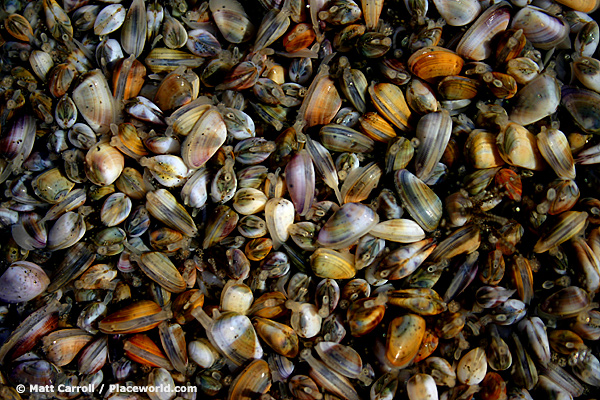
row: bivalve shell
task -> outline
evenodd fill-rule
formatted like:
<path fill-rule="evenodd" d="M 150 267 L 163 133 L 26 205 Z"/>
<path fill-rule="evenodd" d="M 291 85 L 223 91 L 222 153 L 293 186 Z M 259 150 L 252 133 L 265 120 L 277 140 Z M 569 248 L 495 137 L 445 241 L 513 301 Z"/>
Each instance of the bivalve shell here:
<path fill-rule="evenodd" d="M 347 203 L 334 213 L 321 229 L 317 238 L 317 243 L 322 246 L 337 249 L 348 247 L 355 242 L 362 236 L 370 231 L 379 221 L 379 216 L 370 208 L 360 203 Z"/>
<path fill-rule="evenodd" d="M 147 331 L 159 325 L 162 321 L 172 317 L 172 312 L 163 310 L 157 303 L 149 300 L 141 300 L 109 315 L 98 323 L 99 330 L 103 333 L 108 334 L 120 334 L 137 333 Z"/>
<path fill-rule="evenodd" d="M 421 180 L 405 169 L 401 169 L 395 173 L 395 183 L 397 191 L 405 208 L 415 220 L 425 231 L 430 232 L 434 231 L 440 222 L 443 211 L 442 202 L 432 189 Z"/>
<path fill-rule="evenodd" d="M 34 263 L 26 261 L 16 261 L 9 266 L 0 277 L 0 300 L 10 303 L 26 302 L 36 297 L 46 289 L 50 282 L 48 277 L 41 267 Z"/>
<path fill-rule="evenodd" d="M 496 34 L 505 30 L 508 26 L 510 19 L 510 5 L 506 2 L 500 2 L 486 9 L 471 26 L 463 36 L 457 47 L 457 54 L 465 58 L 477 61 L 485 60 L 491 56 L 493 52 L 492 45 L 492 40 Z"/>
<path fill-rule="evenodd" d="M 82 116 L 93 130 L 99 134 L 107 133 L 110 128 L 110 124 L 114 122 L 115 118 L 115 110 L 113 98 L 111 91 L 104 75 L 100 70 L 94 70 L 85 75 L 82 81 L 73 91 L 72 98 Z"/>
<path fill-rule="evenodd" d="M 464 64 L 463 59 L 459 55 L 452 51 L 442 47 L 434 46 L 430 46 L 418 50 L 411 55 L 408 61 L 408 65 L 412 73 L 416 75 L 420 78 L 430 83 L 434 83 L 438 80 L 446 76 L 459 75 Z"/>
<path fill-rule="evenodd" d="M 310 257 L 310 261 L 312 269 L 316 276 L 323 278 L 336 279 L 350 279 L 354 277 L 356 273 L 353 257 L 349 254 L 336 251 L 332 249 L 322 248 L 318 248 Z"/>

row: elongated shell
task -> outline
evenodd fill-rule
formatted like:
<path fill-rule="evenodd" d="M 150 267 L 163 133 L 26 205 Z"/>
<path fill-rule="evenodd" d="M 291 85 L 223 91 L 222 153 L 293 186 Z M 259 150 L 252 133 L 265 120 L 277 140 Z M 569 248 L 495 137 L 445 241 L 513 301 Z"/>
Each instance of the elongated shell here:
<path fill-rule="evenodd" d="M 299 112 L 299 116 L 306 127 L 327 124 L 331 122 L 341 107 L 342 100 L 336 88 L 334 81 L 329 76 L 327 65 L 322 65 L 319 72 L 312 82 L 307 94 L 303 101 L 301 108 Z"/>
<path fill-rule="evenodd" d="M 253 360 L 235 379 L 231 384 L 227 398 L 229 400 L 250 400 L 261 397 L 264 394 L 268 392 L 271 386 L 271 371 L 266 361 L 262 360 Z"/>
<path fill-rule="evenodd" d="M 119 310 L 100 321 L 98 327 L 101 332 L 107 334 L 117 334 L 136 333 L 149 330 L 157 326 L 160 322 L 173 316 L 171 312 L 162 310 L 160 306 L 153 301 L 145 300 L 141 300 Z"/>
<path fill-rule="evenodd" d="M 409 213 L 415 220 L 425 231 L 430 232 L 436 229 L 441 219 L 443 209 L 442 202 L 432 189 L 427 186 L 424 182 L 405 169 L 396 172 L 395 177 L 395 185 L 403 204 Z"/>
<path fill-rule="evenodd" d="M 566 211 L 559 215 L 554 224 L 545 234 L 543 234 L 535 245 L 533 251 L 536 253 L 542 253 L 568 240 L 581 231 L 585 225 L 588 215 L 586 212 Z"/>
<path fill-rule="evenodd" d="M 302 150 L 291 159 L 287 165 L 285 171 L 287 188 L 297 213 L 303 217 L 309 210 L 314 200 L 315 184 L 315 174 L 312 160 L 309 154 L 306 150 Z"/>
<path fill-rule="evenodd" d="M 431 176 L 437 164 L 441 159 L 450 138 L 452 130 L 452 121 L 448 112 L 444 110 L 441 111 L 427 114 L 420 119 L 416 129 L 416 136 L 419 141 L 419 144 L 416 150 L 415 161 L 415 165 L 416 177 L 426 182 Z"/>
<path fill-rule="evenodd" d="M 575 179 L 576 176 L 574 160 L 567 137 L 564 133 L 557 129 L 547 129 L 543 128 L 541 132 L 536 136 L 538 148 L 541 154 L 559 177 L 565 179 Z"/>
<path fill-rule="evenodd" d="M 524 34 L 534 47 L 546 50 L 557 47 L 561 48 L 570 48 L 570 42 L 563 44 L 568 37 L 570 30 L 569 25 L 563 20 L 539 8 L 532 6 L 526 6 L 518 11 L 512 18 L 511 25 L 511 29 L 522 29 Z"/>
<path fill-rule="evenodd" d="M 463 36 L 457 47 L 457 53 L 461 56 L 465 58 L 477 61 L 485 60 L 490 57 L 493 51 L 492 46 L 492 39 L 498 33 L 505 30 L 508 26 L 510 19 L 510 5 L 506 2 L 500 2 L 483 12 Z"/>
<path fill-rule="evenodd" d="M 138 58 L 144 49 L 147 33 L 147 17 L 145 4 L 145 0 L 134 0 L 131 4 L 121 30 L 121 44 L 125 52 Z"/>
<path fill-rule="evenodd" d="M 408 314 L 394 319 L 389 324 L 386 346 L 386 351 L 385 355 L 388 362 L 395 367 L 403 368 L 409 364 L 415 357 L 419 349 L 425 333 L 426 325 L 425 320 L 421 316 L 414 314 Z"/>
<path fill-rule="evenodd" d="M 170 292 L 175 293 L 183 292 L 187 286 L 185 281 L 175 266 L 167 256 L 160 252 L 146 252 L 141 255 L 139 266 L 148 277 Z"/>
<path fill-rule="evenodd" d="M 197 228 L 192 218 L 182 205 L 178 203 L 176 199 L 170 192 L 165 189 L 158 189 L 158 190 L 147 193 L 146 200 L 146 207 L 150 214 L 166 225 L 188 236 L 192 237 L 197 234 Z"/>
<path fill-rule="evenodd" d="M 220 114 L 216 108 L 211 108 L 202 114 L 195 124 L 190 133 L 186 138 L 182 145 L 181 152 L 181 156 L 188 167 L 194 169 L 201 167 L 212 157 L 223 144 L 227 137 L 227 128 Z"/>
<path fill-rule="evenodd" d="M 104 74 L 99 70 L 93 70 L 84 76 L 83 80 L 73 91 L 72 98 L 82 116 L 93 130 L 99 134 L 107 133 L 110 128 L 110 124 L 114 123 L 116 110 L 114 104 L 112 93 Z"/>

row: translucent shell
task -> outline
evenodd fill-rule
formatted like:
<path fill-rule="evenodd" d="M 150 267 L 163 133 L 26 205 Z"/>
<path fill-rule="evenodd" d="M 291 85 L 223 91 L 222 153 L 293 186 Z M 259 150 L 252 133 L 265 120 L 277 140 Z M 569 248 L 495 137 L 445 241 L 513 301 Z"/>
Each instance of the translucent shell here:
<path fill-rule="evenodd" d="M 371 230 L 379 221 L 378 215 L 370 208 L 360 203 L 347 203 L 334 213 L 321 229 L 317 238 L 317 243 L 322 246 L 337 249 L 345 248 L 357 241 L 362 236 Z"/>
<path fill-rule="evenodd" d="M 420 78 L 430 83 L 434 83 L 442 77 L 454 75 L 459 75 L 464 64 L 463 60 L 458 54 L 442 47 L 432 46 L 430 47 L 425 47 L 413 53 L 408 60 L 408 65 L 412 73 L 416 75 Z"/>
<path fill-rule="evenodd" d="M 111 4 L 102 9 L 97 16 L 94 22 L 94 33 L 97 35 L 106 35 L 119 29 L 124 22 L 126 13 L 125 7 L 119 4 Z"/>
<path fill-rule="evenodd" d="M 457 53 L 461 56 L 468 59 L 479 61 L 489 58 L 493 52 L 492 45 L 492 39 L 496 34 L 505 30 L 508 26 L 510 19 L 510 5 L 505 2 L 500 2 L 495 5 L 490 7 L 482 13 L 465 34 L 457 46 Z"/>
<path fill-rule="evenodd" d="M 561 89 L 561 104 L 568 110 L 576 124 L 586 133 L 596 133 L 600 132 L 600 125 L 598 117 L 600 113 L 600 94 L 596 92 L 565 85 Z"/>
<path fill-rule="evenodd" d="M 403 316 L 395 318 L 391 321 L 388 329 L 388 333 L 386 341 L 386 360 L 395 367 L 402 368 L 407 366 L 415 357 L 419 350 L 422 341 L 425 334 L 426 326 L 425 320 L 421 316 L 413 314 L 407 314 Z"/>
<path fill-rule="evenodd" d="M 235 228 L 240 216 L 229 207 L 224 205 L 219 205 L 210 216 L 206 224 L 205 235 L 203 243 L 203 248 L 206 249 L 218 243 L 232 232 Z"/>
<path fill-rule="evenodd" d="M 148 192 L 146 198 L 146 208 L 151 215 L 166 225 L 188 236 L 192 237 L 197 234 L 197 228 L 192 218 L 185 209 L 167 189 L 159 189 L 155 191 Z"/>
<path fill-rule="evenodd" d="M 197 121 L 194 125 L 190 133 L 186 138 L 182 145 L 181 152 L 182 157 L 187 166 L 194 169 L 203 166 L 217 151 L 224 143 L 227 137 L 227 129 L 222 117 L 215 107 L 206 111 Z"/>
<path fill-rule="evenodd" d="M 373 151 L 375 144 L 374 140 L 365 135 L 364 134 L 344 125 L 334 124 L 329 124 L 322 127 L 320 131 L 320 136 L 323 146 L 330 151 L 339 152 L 367 153 Z"/>
<path fill-rule="evenodd" d="M 334 250 L 325 248 L 318 248 L 310 257 L 310 261 L 312 269 L 316 276 L 323 278 L 336 279 L 352 279 L 356 273 L 354 266 L 354 261 L 351 255 L 338 252 Z"/>
<path fill-rule="evenodd" d="M 425 239 L 409 245 L 400 247 L 392 251 L 383 258 L 377 267 L 375 276 L 381 279 L 395 280 L 403 278 L 414 272 L 436 247 L 433 243 L 433 239 Z"/>
<path fill-rule="evenodd" d="M 44 337 L 42 341 L 44 351 L 48 360 L 60 367 L 67 365 L 76 357 L 80 350 L 90 342 L 94 337 L 81 329 L 62 329 L 53 332 Z"/>
<path fill-rule="evenodd" d="M 396 172 L 395 177 L 395 183 L 397 191 L 405 208 L 415 220 L 425 231 L 430 232 L 436 229 L 441 219 L 443 209 L 442 202 L 432 189 L 421 180 L 405 169 Z"/>
<path fill-rule="evenodd" d="M 99 70 L 95 70 L 86 74 L 81 82 L 73 91 L 72 98 L 82 116 L 93 130 L 99 134 L 107 133 L 110 128 L 110 124 L 114 122 L 115 118 L 115 111 L 113 96 L 105 77 L 103 73 Z"/>
<path fill-rule="evenodd" d="M 340 374 L 352 379 L 357 379 L 360 375 L 363 365 L 361 357 L 355 350 L 348 346 L 346 346 L 333 342 L 328 342 L 324 341 L 318 343 L 315 347 L 317 353 L 321 359 L 327 366 Z"/>
<path fill-rule="evenodd" d="M 186 178 L 190 175 L 190 171 L 184 162 L 180 157 L 173 155 L 166 154 L 164 155 L 158 155 L 151 157 L 142 157 L 139 161 L 140 165 L 147 168 L 157 182 L 166 187 L 173 187 L 180 186 L 184 183 Z"/>
<path fill-rule="evenodd" d="M 58 168 L 53 168 L 37 176 L 32 182 L 32 186 L 35 194 L 41 199 L 49 203 L 54 204 L 59 203 L 66 198 L 70 191 L 74 188 L 75 184 L 65 177 Z"/>
<path fill-rule="evenodd" d="M 160 306 L 152 301 L 146 300 L 142 300 L 125 307 L 100 321 L 98 327 L 101 332 L 107 334 L 117 334 L 136 333 L 146 331 L 154 328 L 162 321 L 168 319 L 172 314 L 171 312 L 162 310 Z"/>
<path fill-rule="evenodd" d="M 537 140 L 537 144 L 541 154 L 559 177 L 565 179 L 575 179 L 576 175 L 574 162 L 567 136 L 558 129 L 547 129 L 543 128 L 541 132 L 536 136 Z"/>
<path fill-rule="evenodd" d="M 269 319 L 258 317 L 253 317 L 253 324 L 256 331 L 260 338 L 265 342 L 277 353 L 290 358 L 296 357 L 299 351 L 299 343 L 298 336 L 292 328 L 286 325 Z"/>
<path fill-rule="evenodd" d="M 573 317 L 579 315 L 582 311 L 586 311 L 589 307 L 590 303 L 590 295 L 583 289 L 576 286 L 568 286 L 568 287 L 561 289 L 550 295 L 539 305 L 539 308 L 542 312 L 559 319 L 563 319 Z"/>
<path fill-rule="evenodd" d="M 242 5 L 236 1 L 210 0 L 209 6 L 216 24 L 224 38 L 231 43 L 241 43 L 249 40 L 255 35 L 255 28 L 248 16 L 245 12 Z"/>
<path fill-rule="evenodd" d="M 232 382 L 227 397 L 228 400 L 250 400 L 261 397 L 263 395 L 269 392 L 272 383 L 271 380 L 271 371 L 267 362 L 266 361 L 257 359 L 252 361 Z"/>

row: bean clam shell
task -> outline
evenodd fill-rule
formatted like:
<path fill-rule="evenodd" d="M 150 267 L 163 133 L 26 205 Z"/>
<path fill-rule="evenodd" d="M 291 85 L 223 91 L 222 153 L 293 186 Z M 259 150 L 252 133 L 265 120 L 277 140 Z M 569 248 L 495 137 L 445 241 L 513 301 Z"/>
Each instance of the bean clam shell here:
<path fill-rule="evenodd" d="M 321 229 L 317 238 L 317 243 L 322 246 L 337 249 L 345 248 L 357 241 L 362 236 L 371 230 L 379 221 L 379 217 L 372 209 L 360 203 L 347 203 L 334 213 Z"/>
<path fill-rule="evenodd" d="M 506 2 L 500 2 L 490 7 L 480 15 L 463 36 L 457 47 L 457 53 L 461 56 L 468 59 L 479 61 L 484 60 L 491 56 L 493 51 L 492 46 L 492 39 L 498 33 L 503 31 L 508 27 L 510 19 L 510 5 Z"/>
<path fill-rule="evenodd" d="M 110 124 L 114 122 L 115 118 L 115 108 L 112 94 L 107 81 L 103 73 L 99 70 L 94 70 L 85 75 L 82 81 L 73 91 L 72 98 L 82 116 L 93 130 L 99 134 L 107 133 L 110 128 Z"/>
<path fill-rule="evenodd" d="M 395 173 L 395 180 L 396 188 L 403 204 L 409 213 L 421 227 L 427 232 L 431 232 L 436 229 L 441 219 L 443 209 L 442 202 L 432 189 L 421 180 L 404 168 Z"/>
<path fill-rule="evenodd" d="M 28 301 L 36 297 L 46 289 L 50 282 L 49 278 L 39 265 L 26 261 L 18 261 L 11 264 L 0 277 L 0 300 L 11 303 L 24 302 Z"/>

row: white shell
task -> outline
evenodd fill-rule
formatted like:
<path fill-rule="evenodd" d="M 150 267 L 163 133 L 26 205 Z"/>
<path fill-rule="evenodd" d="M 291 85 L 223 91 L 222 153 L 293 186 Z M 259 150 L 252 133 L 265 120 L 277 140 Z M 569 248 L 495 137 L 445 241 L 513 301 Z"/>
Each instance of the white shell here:
<path fill-rule="evenodd" d="M 406 385 L 407 393 L 410 400 L 438 400 L 439 398 L 436 383 L 432 376 L 425 374 L 414 374 L 408 381 Z"/>
<path fill-rule="evenodd" d="M 487 360 L 485 351 L 482 347 L 478 347 L 465 354 L 458 363 L 457 372 L 457 378 L 461 383 L 469 385 L 475 385 L 480 383 L 485 377 L 487 370 Z"/>
<path fill-rule="evenodd" d="M 273 198 L 266 203 L 265 210 L 265 217 L 268 229 L 271 235 L 271 238 L 273 242 L 273 249 L 276 250 L 289 238 L 288 227 L 294 223 L 294 218 L 295 212 L 293 203 L 287 199 L 281 198 Z"/>
<path fill-rule="evenodd" d="M 81 115 L 89 125 L 96 133 L 101 134 L 109 132 L 111 123 L 115 122 L 115 110 L 112 93 L 103 72 L 97 69 L 88 73 L 77 87 L 73 91 L 72 98 L 76 105 Z"/>

